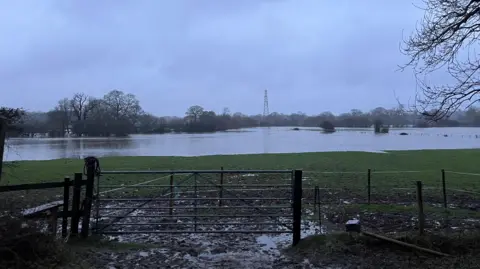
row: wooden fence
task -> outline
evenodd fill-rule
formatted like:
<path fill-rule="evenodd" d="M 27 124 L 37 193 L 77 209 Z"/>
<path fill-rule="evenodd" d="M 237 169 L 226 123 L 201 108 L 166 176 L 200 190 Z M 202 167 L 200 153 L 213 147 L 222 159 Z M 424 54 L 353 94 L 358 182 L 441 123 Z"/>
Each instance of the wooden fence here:
<path fill-rule="evenodd" d="M 79 234 L 79 227 L 80 219 L 82 219 L 81 229 L 80 233 L 82 237 L 88 237 L 90 225 L 90 218 L 93 196 L 93 189 L 95 174 L 95 167 L 87 163 L 86 158 L 86 180 L 83 173 L 75 173 L 73 181 L 69 177 L 65 177 L 63 181 L 55 182 L 25 184 L 0 186 L 0 193 L 15 191 L 48 189 L 59 188 L 63 188 L 63 200 L 60 200 L 48 203 L 35 207 L 25 209 L 21 211 L 22 216 L 26 218 L 35 219 L 47 218 L 49 223 L 49 229 L 56 235 L 58 219 L 62 218 L 61 229 L 63 238 L 69 236 L 68 223 L 70 219 L 70 235 L 75 236 Z M 84 185 L 86 190 L 81 192 Z M 82 200 L 82 193 L 84 194 Z"/>

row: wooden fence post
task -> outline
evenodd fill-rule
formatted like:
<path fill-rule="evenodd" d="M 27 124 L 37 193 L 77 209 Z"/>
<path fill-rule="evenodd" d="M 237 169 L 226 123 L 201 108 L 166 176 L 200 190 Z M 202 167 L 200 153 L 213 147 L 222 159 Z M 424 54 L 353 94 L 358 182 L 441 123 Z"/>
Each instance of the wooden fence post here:
<path fill-rule="evenodd" d="M 87 179 L 86 183 L 85 198 L 85 203 L 83 212 L 82 227 L 81 235 L 84 238 L 88 237 L 90 228 L 90 219 L 92 207 L 93 199 L 93 193 L 97 164 L 98 160 L 94 157 L 86 157 L 85 160 Z"/>
<path fill-rule="evenodd" d="M 423 201 L 423 188 L 421 180 L 416 182 L 417 186 L 417 193 L 418 211 L 419 235 L 423 235 L 424 231 L 425 223 L 424 206 Z"/>
<path fill-rule="evenodd" d="M 220 175 L 220 184 L 219 197 L 218 206 L 220 207 L 222 206 L 223 192 L 224 173 L 223 172 L 224 168 L 222 165 Z"/>
<path fill-rule="evenodd" d="M 71 234 L 74 235 L 78 235 L 78 229 L 80 217 L 80 204 L 81 188 L 83 177 L 82 173 L 75 173 L 74 176 L 73 192 L 72 203 L 71 227 Z"/>
<path fill-rule="evenodd" d="M 447 209 L 448 209 L 447 199 L 446 188 L 446 181 L 445 170 L 443 169 L 441 170 L 442 180 L 442 184 L 443 198 L 444 208 Z"/>
<path fill-rule="evenodd" d="M 62 237 L 65 238 L 67 237 L 67 232 L 69 208 L 70 193 L 70 189 L 71 185 L 70 177 L 65 177 L 64 180 L 64 187 L 63 202 L 63 206 L 62 225 Z"/>
<path fill-rule="evenodd" d="M 319 228 L 320 226 L 321 228 L 322 222 L 321 205 L 320 190 L 321 189 L 317 186 L 315 186 L 315 192 L 314 196 L 315 196 L 314 206 L 314 210 L 318 215 Z M 317 208 L 318 206 L 318 210 L 317 212 Z"/>
<path fill-rule="evenodd" d="M 301 228 L 302 206 L 302 170 L 294 170 L 294 176 L 292 189 L 293 193 L 293 230 L 292 245 L 294 246 L 298 244 L 301 239 Z"/>
<path fill-rule="evenodd" d="M 171 216 L 173 215 L 174 199 L 174 190 L 175 192 L 174 185 L 174 176 L 173 172 L 170 176 L 170 193 L 169 210 L 169 215 Z"/>
<path fill-rule="evenodd" d="M 372 204 L 371 203 L 371 169 L 368 169 L 367 172 L 367 187 L 368 205 Z"/>

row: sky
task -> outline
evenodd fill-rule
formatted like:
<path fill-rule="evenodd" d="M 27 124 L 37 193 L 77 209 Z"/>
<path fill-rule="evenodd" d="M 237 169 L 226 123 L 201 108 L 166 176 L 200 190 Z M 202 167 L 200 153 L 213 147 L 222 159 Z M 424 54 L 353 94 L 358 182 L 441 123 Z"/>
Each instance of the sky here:
<path fill-rule="evenodd" d="M 0 0 L 0 106 L 22 107 L 30 111 L 45 111 L 54 107 L 59 99 L 81 92 L 100 98 L 110 90 L 116 89 L 136 95 L 145 111 L 158 115 L 183 115 L 189 106 L 198 105 L 220 113 L 224 107 L 247 114 L 263 114 L 264 90 L 268 89 L 270 112 L 290 113 L 300 111 L 311 114 L 329 111 L 336 113 L 346 112 L 353 108 L 367 110 L 380 106 L 392 107 L 397 105 L 397 98 L 404 103 L 412 103 L 415 92 L 415 80 L 411 71 L 398 72 L 398 66 L 409 60 L 399 51 L 400 42 L 411 33 L 423 14 L 410 0 L 329 1 L 323 0 L 144 0 L 127 1 L 30 0 L 14 1 Z"/>

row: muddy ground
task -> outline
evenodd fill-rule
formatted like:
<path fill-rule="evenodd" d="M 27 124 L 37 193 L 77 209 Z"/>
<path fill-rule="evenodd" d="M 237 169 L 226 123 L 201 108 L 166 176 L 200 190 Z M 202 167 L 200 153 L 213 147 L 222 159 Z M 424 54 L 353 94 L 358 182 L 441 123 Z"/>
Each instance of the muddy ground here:
<path fill-rule="evenodd" d="M 107 248 L 83 248 L 77 255 L 96 268 L 280 268 L 475 268 L 468 264 L 476 261 L 476 256 L 472 254 L 477 245 L 467 247 L 458 253 L 452 252 L 453 258 L 439 258 L 377 242 L 350 242 L 339 247 L 333 243 L 317 242 L 311 247 L 312 251 L 291 251 L 292 235 L 288 233 L 280 234 L 270 234 L 262 231 L 288 231 L 292 221 L 290 204 L 291 190 L 286 188 L 260 190 L 225 191 L 222 204 L 213 198 L 218 197 L 218 190 L 198 191 L 197 195 L 202 198 L 212 198 L 202 201 L 180 200 L 192 196 L 191 190 L 183 190 L 173 196 L 177 198 L 170 216 L 170 200 L 132 201 L 115 201 L 116 198 L 134 197 L 128 192 L 100 197 L 111 200 L 94 205 L 95 216 L 99 211 L 99 216 L 92 219 L 97 228 L 104 228 L 104 239 L 133 247 L 113 250 Z M 304 184 L 302 235 L 306 242 L 312 236 L 342 232 L 347 219 L 360 218 L 363 229 L 392 237 L 408 233 L 418 233 L 418 215 L 413 211 L 374 211 L 358 205 L 364 205 L 367 201 L 365 193 L 346 189 L 321 189 L 318 209 L 314 210 L 314 195 L 313 186 Z M 448 193 L 448 207 L 463 210 L 461 214 L 440 214 L 436 211 L 426 211 L 426 234 L 454 234 L 459 232 L 479 230 L 480 226 L 479 210 L 480 204 L 477 199 L 466 194 Z M 411 205 L 416 203 L 414 190 L 401 192 L 377 192 L 372 195 L 372 203 L 379 205 Z M 442 195 L 425 193 L 425 206 L 442 208 L 443 204 Z M 166 231 L 195 231 L 201 233 L 177 234 L 160 233 Z M 146 196 L 151 198 L 162 199 L 169 196 Z M 208 231 L 229 231 L 224 233 L 205 233 Z M 116 225 L 104 227 L 115 219 Z M 262 198 L 282 198 L 277 200 L 262 200 Z M 126 215 L 130 217 L 120 219 L 115 218 Z M 238 233 L 247 230 L 252 233 Z M 317 213 L 320 207 L 320 220 Z"/>
<path fill-rule="evenodd" d="M 291 245 L 292 235 L 287 233 L 283 234 L 253 234 L 235 233 L 242 230 L 259 231 L 287 231 L 292 221 L 288 201 L 276 200 L 239 200 L 225 201 L 220 208 L 217 200 L 210 200 L 197 203 L 197 210 L 191 201 L 176 201 L 171 217 L 168 207 L 169 201 L 152 201 L 137 210 L 124 209 L 138 207 L 138 202 L 113 202 L 107 201 L 98 208 L 104 208 L 104 213 L 100 213 L 99 228 L 116 216 L 122 216 L 129 212 L 130 217 L 119 220 L 120 225 L 109 226 L 104 231 L 108 233 L 125 232 L 127 233 L 105 235 L 107 239 L 113 241 L 146 244 L 150 246 L 144 249 L 119 252 L 97 251 L 95 255 L 102 258 L 94 258 L 97 265 L 106 268 L 286 268 L 413 268 L 477 268 L 469 267 L 476 258 L 468 248 L 462 248 L 462 253 L 453 253 L 454 258 L 438 258 L 380 242 L 356 242 L 343 245 L 337 249 L 335 245 L 320 249 L 321 253 L 313 253 L 309 251 L 292 251 Z M 361 220 L 362 229 L 392 237 L 418 233 L 418 224 L 417 215 L 413 211 L 383 212 L 372 212 L 351 205 L 364 204 L 363 196 L 341 190 L 324 192 L 320 206 L 321 219 L 319 220 L 313 209 L 313 190 L 306 189 L 304 193 L 303 205 L 302 238 L 310 238 L 315 235 L 335 234 L 344 230 L 345 223 L 348 219 L 357 218 Z M 480 228 L 480 219 L 474 215 L 449 215 L 426 212 L 426 234 L 453 234 L 462 231 L 473 231 Z M 452 196 L 448 204 L 449 208 L 456 208 L 476 212 L 477 205 L 475 200 L 467 196 Z M 234 197 L 288 197 L 284 190 L 275 190 L 246 191 Z M 407 200 L 412 196 L 376 196 L 377 204 L 385 204 L 410 205 Z M 230 231 L 230 233 L 170 234 L 161 234 L 154 231 L 177 230 L 191 231 L 195 229 L 196 222 L 196 231 Z M 433 207 L 441 206 L 441 199 L 426 196 L 433 202 L 427 205 Z M 199 193 L 199 197 L 209 198 L 216 197 L 214 192 Z M 191 218 L 186 216 L 195 215 L 208 217 Z M 440 249 L 450 253 L 455 252 L 451 249 Z M 240 215 L 251 215 L 251 217 L 236 217 Z M 317 242 L 317 246 L 326 242 Z M 135 232 L 130 235 L 127 231 Z M 272 217 L 261 217 L 267 215 Z"/>

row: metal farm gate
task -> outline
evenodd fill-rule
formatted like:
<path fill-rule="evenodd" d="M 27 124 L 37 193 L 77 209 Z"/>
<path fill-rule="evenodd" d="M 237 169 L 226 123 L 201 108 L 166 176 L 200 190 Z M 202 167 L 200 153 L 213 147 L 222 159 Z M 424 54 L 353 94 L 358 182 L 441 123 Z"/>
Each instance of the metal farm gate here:
<path fill-rule="evenodd" d="M 291 233 L 294 246 L 300 239 L 302 200 L 302 170 L 220 170 L 170 171 L 102 171 L 97 174 L 92 209 L 94 233 L 111 235 L 128 234 L 167 234 L 190 233 L 249 233 L 254 234 Z"/>

